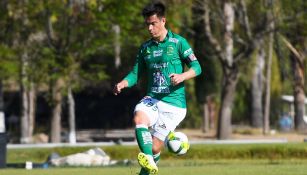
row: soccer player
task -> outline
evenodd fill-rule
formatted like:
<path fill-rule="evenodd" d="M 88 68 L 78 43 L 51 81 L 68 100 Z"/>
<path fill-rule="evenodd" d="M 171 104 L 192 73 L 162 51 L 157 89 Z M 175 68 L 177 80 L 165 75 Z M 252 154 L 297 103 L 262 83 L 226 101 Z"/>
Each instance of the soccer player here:
<path fill-rule="evenodd" d="M 191 48 L 186 39 L 174 33 L 166 28 L 165 6 L 160 2 L 156 2 L 147 5 L 142 12 L 148 30 L 152 38 L 142 44 L 137 55 L 135 64 L 131 72 L 121 81 L 114 86 L 113 93 L 117 96 L 124 88 L 134 86 L 141 76 L 147 76 L 148 81 L 147 88 L 147 94 L 136 106 L 134 112 L 135 133 L 137 142 L 141 152 L 136 156 L 141 167 L 140 175 L 153 174 L 157 174 L 158 170 L 157 163 L 160 158 L 160 153 L 164 145 L 164 142 L 170 132 L 174 131 L 179 124 L 185 117 L 187 109 L 185 96 L 184 81 L 193 78 L 201 73 L 201 68 Z M 184 65 L 188 65 L 188 69 L 184 70 Z"/>

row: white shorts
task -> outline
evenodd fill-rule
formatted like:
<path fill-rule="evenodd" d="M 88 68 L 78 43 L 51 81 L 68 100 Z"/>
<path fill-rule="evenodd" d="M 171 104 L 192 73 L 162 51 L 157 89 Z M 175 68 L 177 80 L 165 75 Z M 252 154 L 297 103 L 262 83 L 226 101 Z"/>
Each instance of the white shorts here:
<path fill-rule="evenodd" d="M 144 97 L 136 106 L 134 112 L 139 111 L 141 111 L 145 113 L 148 117 L 149 118 L 150 124 L 149 124 L 152 129 L 151 134 L 160 140 L 164 141 L 170 131 L 174 131 L 175 129 L 179 124 L 185 117 L 187 112 L 186 108 L 181 108 L 170 105 L 166 103 L 150 97 Z"/>

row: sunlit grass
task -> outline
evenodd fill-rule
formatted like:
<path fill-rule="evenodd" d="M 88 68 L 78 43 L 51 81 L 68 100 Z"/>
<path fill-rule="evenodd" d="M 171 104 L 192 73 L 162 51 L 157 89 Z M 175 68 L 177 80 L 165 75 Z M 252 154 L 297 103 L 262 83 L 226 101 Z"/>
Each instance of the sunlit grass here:
<path fill-rule="evenodd" d="M 278 161 L 262 160 L 213 160 L 209 161 L 197 160 L 192 160 L 162 160 L 159 165 L 159 175 L 261 175 L 306 175 L 307 169 L 307 165 L 306 167 L 307 160 L 282 160 Z M 96 167 L 92 168 L 88 167 L 62 168 L 33 169 L 32 170 L 18 169 L 8 169 L 0 170 L 1 175 L 71 175 L 95 175 L 99 174 L 114 175 L 136 175 L 139 170 L 139 168 L 136 164 L 132 164 L 128 166 L 104 167 Z"/>

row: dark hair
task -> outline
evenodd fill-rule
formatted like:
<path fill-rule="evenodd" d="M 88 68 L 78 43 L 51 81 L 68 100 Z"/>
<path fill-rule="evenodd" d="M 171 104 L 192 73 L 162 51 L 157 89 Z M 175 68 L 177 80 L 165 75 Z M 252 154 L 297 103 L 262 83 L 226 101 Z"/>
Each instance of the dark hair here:
<path fill-rule="evenodd" d="M 144 10 L 143 8 L 142 14 L 144 18 L 149 17 L 156 14 L 158 16 L 156 17 L 162 18 L 160 17 L 165 17 L 165 5 L 161 2 L 155 2 L 151 3 L 145 6 Z"/>

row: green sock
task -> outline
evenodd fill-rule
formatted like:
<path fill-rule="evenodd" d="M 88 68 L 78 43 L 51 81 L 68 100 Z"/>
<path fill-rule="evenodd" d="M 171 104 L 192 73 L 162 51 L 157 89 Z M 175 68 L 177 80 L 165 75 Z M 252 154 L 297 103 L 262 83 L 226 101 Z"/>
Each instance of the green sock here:
<path fill-rule="evenodd" d="M 152 137 L 150 132 L 149 131 L 147 126 L 143 125 L 136 125 L 135 133 L 139 148 L 140 148 L 141 152 L 148 155 L 153 155 L 152 150 Z"/>
<path fill-rule="evenodd" d="M 158 153 L 153 155 L 154 160 L 156 164 L 157 164 L 160 159 L 160 152 Z"/>

